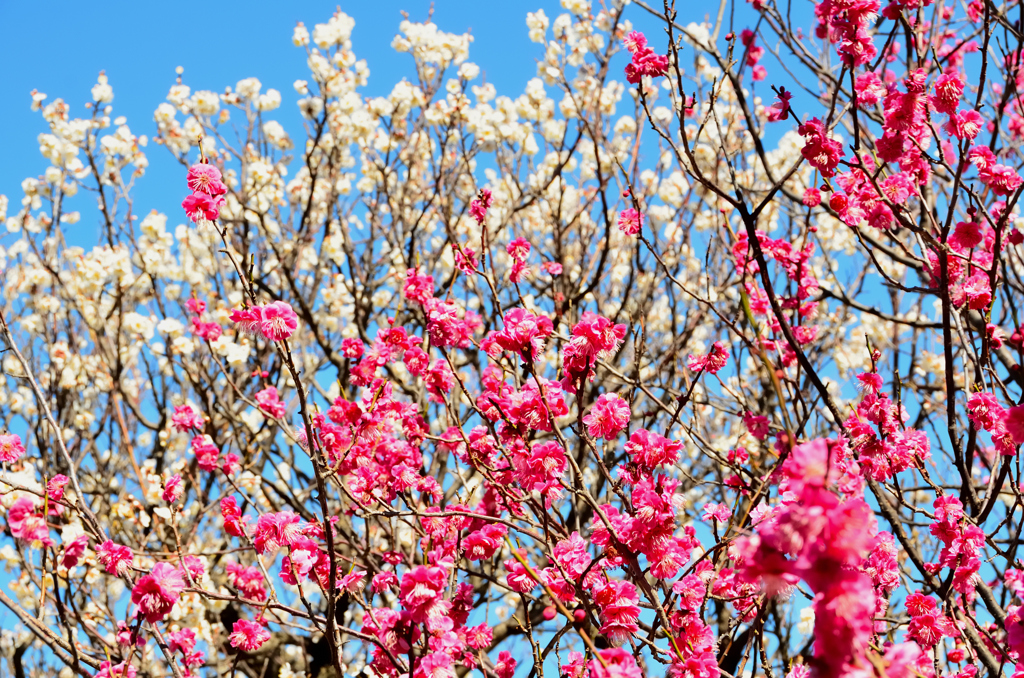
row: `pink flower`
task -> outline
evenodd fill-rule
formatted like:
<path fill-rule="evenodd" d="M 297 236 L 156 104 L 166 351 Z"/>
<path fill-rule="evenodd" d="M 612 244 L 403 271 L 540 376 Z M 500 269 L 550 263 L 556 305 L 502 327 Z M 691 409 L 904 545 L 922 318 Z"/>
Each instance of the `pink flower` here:
<path fill-rule="evenodd" d="M 630 416 L 630 409 L 628 403 L 616 394 L 605 393 L 599 396 L 591 408 L 590 413 L 583 418 L 583 422 L 587 425 L 588 434 L 592 437 L 610 439 L 614 438 L 627 426 Z"/>
<path fill-rule="evenodd" d="M 1005 430 L 1012 438 L 1015 444 L 1019 445 L 1024 442 L 1024 405 L 1017 405 L 1006 410 L 1005 425 Z"/>
<path fill-rule="evenodd" d="M 906 173 L 900 172 L 887 177 L 881 181 L 880 186 L 882 193 L 887 199 L 896 204 L 902 204 L 915 194 L 915 188 L 914 183 Z"/>
<path fill-rule="evenodd" d="M 258 650 L 271 636 L 270 632 L 257 622 L 245 620 L 238 620 L 233 625 L 229 640 L 231 646 L 247 652 L 252 652 Z"/>
<path fill-rule="evenodd" d="M 493 643 L 493 630 L 485 623 L 466 629 L 466 642 L 469 647 L 479 650 L 486 650 Z"/>
<path fill-rule="evenodd" d="M 180 499 L 184 492 L 184 488 L 182 478 L 179 474 L 174 474 L 165 482 L 162 494 L 162 499 L 169 504 L 174 504 Z"/>
<path fill-rule="evenodd" d="M 492 201 L 492 194 L 490 190 L 486 189 L 481 189 L 478 193 L 478 197 L 472 201 L 469 210 L 470 214 L 478 224 L 482 225 L 484 221 L 487 211 L 491 205 Z"/>
<path fill-rule="evenodd" d="M 976 392 L 969 394 L 967 402 L 968 416 L 977 429 L 993 432 L 1001 425 L 1006 416 L 1006 412 L 1000 404 L 996 395 L 988 392 Z"/>
<path fill-rule="evenodd" d="M 855 85 L 858 106 L 868 108 L 876 106 L 886 92 L 886 88 L 878 74 L 873 71 L 867 71 L 856 78 Z"/>
<path fill-rule="evenodd" d="M 507 579 L 508 588 L 521 593 L 526 593 L 534 589 L 538 583 L 524 566 L 516 558 L 512 558 L 502 563 L 508 572 Z"/>
<path fill-rule="evenodd" d="M 792 98 L 792 93 L 787 91 L 784 87 L 780 87 L 777 91 L 776 101 L 767 109 L 767 122 L 773 122 L 782 121 L 788 119 L 791 113 L 790 102 Z"/>
<path fill-rule="evenodd" d="M 419 275 L 416 268 L 411 268 L 406 271 L 406 280 L 403 286 L 403 295 L 409 299 L 424 305 L 433 297 L 434 280 L 432 276 Z"/>
<path fill-rule="evenodd" d="M 972 249 L 982 243 L 984 239 L 982 233 L 981 227 L 978 223 L 972 222 L 958 222 L 952 235 L 949 240 L 950 244 L 959 249 Z"/>
<path fill-rule="evenodd" d="M 228 534 L 232 536 L 241 536 L 245 534 L 245 524 L 249 517 L 243 518 L 234 497 L 229 497 L 222 498 L 220 502 L 220 507 L 225 529 Z"/>
<path fill-rule="evenodd" d="M 471 248 L 463 246 L 459 247 L 453 244 L 452 249 L 453 256 L 456 268 L 463 273 L 468 275 L 474 272 L 478 268 L 478 263 L 476 255 L 476 251 Z"/>
<path fill-rule="evenodd" d="M 506 313 L 504 320 L 504 329 L 494 335 L 495 342 L 502 348 L 521 356 L 529 356 L 531 360 L 536 360 L 543 350 L 546 339 L 553 333 L 553 323 L 548 317 L 535 315 L 522 308 L 514 308 Z"/>
<path fill-rule="evenodd" d="M 591 660 L 588 664 L 592 678 L 644 678 L 644 675 L 632 654 L 621 647 L 615 647 L 597 651 L 603 661 Z"/>
<path fill-rule="evenodd" d="M 805 144 L 801 152 L 804 158 L 808 160 L 810 165 L 820 171 L 824 177 L 834 177 L 839 161 L 844 155 L 842 144 L 829 137 L 822 122 L 818 118 L 814 118 L 798 127 L 799 134 L 805 137 Z"/>
<path fill-rule="evenodd" d="M 907 595 L 905 606 L 911 617 L 907 630 L 907 636 L 921 645 L 929 648 L 934 646 L 944 638 L 956 635 L 956 628 L 953 622 L 940 611 L 935 600 L 917 593 Z"/>
<path fill-rule="evenodd" d="M 713 520 L 723 524 L 728 523 L 732 513 L 730 507 L 724 503 L 719 504 L 713 503 L 704 504 L 701 520 L 708 522 Z"/>
<path fill-rule="evenodd" d="M 978 170 L 978 178 L 991 189 L 996 196 L 1007 196 L 1015 192 L 1024 180 L 1012 167 L 996 163 L 996 156 L 991 150 L 984 146 L 973 146 L 968 154 L 969 159 Z"/>
<path fill-rule="evenodd" d="M 963 290 L 966 297 L 969 309 L 980 310 L 987 308 L 992 299 L 989 281 L 989 276 L 983 272 L 979 271 L 970 276 L 963 284 Z"/>
<path fill-rule="evenodd" d="M 205 574 L 206 570 L 202 560 L 193 555 L 185 555 L 183 558 L 183 567 L 192 581 L 200 581 Z"/>
<path fill-rule="evenodd" d="M 631 635 L 639 630 L 637 623 L 640 614 L 640 610 L 637 604 L 639 599 L 635 586 L 631 583 L 625 581 L 611 580 L 594 591 L 594 601 L 599 609 L 602 622 L 601 632 L 607 635 L 611 641 L 618 644 L 624 642 Z"/>
<path fill-rule="evenodd" d="M 498 678 L 512 678 L 516 667 L 517 663 L 512 657 L 511 653 L 507 651 L 500 651 L 498 660 L 495 665 L 495 672 Z"/>
<path fill-rule="evenodd" d="M 1000 196 L 1008 196 L 1015 192 L 1024 181 L 1014 168 L 1001 164 L 996 164 L 984 173 L 979 172 L 979 176 L 992 190 L 995 195 Z"/>
<path fill-rule="evenodd" d="M 567 678 L 583 678 L 586 672 L 586 664 L 584 661 L 585 657 L 582 653 L 575 651 L 570 651 L 568 657 L 568 663 L 560 666 L 561 674 Z M 594 662 L 599 665 L 601 662 Z"/>
<path fill-rule="evenodd" d="M 350 359 L 359 359 L 364 354 L 364 344 L 357 338 L 348 338 L 343 340 L 341 346 L 343 354 Z"/>
<path fill-rule="evenodd" d="M 320 559 L 320 552 L 312 541 L 300 540 L 294 544 L 288 556 L 282 558 L 281 577 L 284 582 L 290 585 L 296 585 L 306 579 Z"/>
<path fill-rule="evenodd" d="M 260 318 L 259 331 L 270 341 L 282 341 L 292 336 L 298 325 L 298 316 L 289 304 L 283 301 L 275 301 L 260 309 Z"/>
<path fill-rule="evenodd" d="M 976 138 L 984 126 L 984 119 L 978 111 L 972 109 L 964 111 L 957 111 L 951 115 L 948 121 L 943 128 L 947 134 L 961 140 L 972 140 Z"/>
<path fill-rule="evenodd" d="M 188 628 L 183 628 L 181 630 L 168 634 L 167 639 L 168 648 L 173 652 L 180 652 L 187 655 L 194 650 L 196 643 L 195 630 Z"/>
<path fill-rule="evenodd" d="M 71 568 L 76 566 L 81 558 L 84 554 L 88 541 L 88 536 L 83 534 L 79 536 L 66 545 L 64 553 L 61 563 L 64 568 Z"/>
<path fill-rule="evenodd" d="M 260 409 L 271 416 L 277 418 L 284 418 L 286 411 L 284 403 L 280 401 L 276 387 L 270 386 L 256 393 L 255 399 Z"/>
<path fill-rule="evenodd" d="M 447 347 L 468 347 L 472 330 L 466 321 L 460 318 L 460 308 L 455 303 L 437 300 L 431 300 L 427 314 L 430 339 L 432 345 L 440 348 Z"/>
<path fill-rule="evenodd" d="M 793 493 L 795 500 L 787 504 L 770 519 L 761 521 L 754 536 L 740 544 L 744 577 L 753 580 L 761 578 L 770 591 L 782 590 L 797 579 L 804 579 L 815 593 L 815 656 L 822 661 L 829 675 L 840 675 L 844 666 L 860 662 L 872 635 L 875 600 L 871 577 L 856 569 L 873 548 L 876 525 L 871 508 L 859 497 L 843 501 L 829 489 L 825 477 L 827 470 L 838 475 L 840 461 L 828 462 L 832 455 L 828 441 L 817 439 L 793 448 L 783 468 L 787 477 L 785 489 Z"/>
<path fill-rule="evenodd" d="M 228 452 L 224 457 L 220 464 L 220 468 L 225 475 L 232 476 L 239 472 L 241 468 L 239 455 L 233 452 Z"/>
<path fill-rule="evenodd" d="M 984 171 L 990 168 L 996 164 L 996 155 L 986 146 L 981 145 L 972 147 L 968 153 L 968 160 L 977 167 L 979 171 Z"/>
<path fill-rule="evenodd" d="M 238 329 L 245 334 L 254 335 L 259 332 L 261 320 L 260 306 L 247 308 L 231 310 L 230 320 L 238 325 Z"/>
<path fill-rule="evenodd" d="M 424 376 L 424 382 L 428 392 L 431 402 L 441 403 L 445 403 L 445 394 L 449 393 L 456 384 L 456 379 L 447 361 L 438 358 L 434 363 L 430 369 Z"/>
<path fill-rule="evenodd" d="M 743 417 L 744 423 L 751 435 L 760 440 L 764 440 L 767 436 L 770 430 L 769 419 L 764 416 L 757 416 L 750 412 L 744 412 Z"/>
<path fill-rule="evenodd" d="M 930 97 L 930 101 L 937 112 L 946 115 L 954 115 L 964 91 L 964 81 L 957 73 L 943 73 L 937 79 L 935 85 L 935 94 Z"/>
<path fill-rule="evenodd" d="M 128 571 L 133 559 L 133 555 L 131 549 L 126 546 L 114 544 L 111 540 L 107 540 L 96 548 L 97 555 L 106 572 L 118 576 L 122 576 Z"/>
<path fill-rule="evenodd" d="M 658 55 L 648 46 L 645 36 L 637 31 L 632 31 L 624 41 L 624 45 L 632 54 L 632 62 L 626 66 L 625 71 L 627 81 L 632 84 L 638 84 L 643 76 L 656 77 L 666 75 L 668 67 L 668 57 L 664 55 Z"/>
<path fill-rule="evenodd" d="M 629 440 L 625 445 L 625 450 L 635 464 L 648 471 L 653 471 L 657 466 L 674 464 L 678 459 L 682 447 L 681 443 L 673 441 L 644 429 L 637 429 L 631 435 Z"/>
<path fill-rule="evenodd" d="M 201 218 L 210 221 L 215 221 L 219 216 L 219 207 L 223 202 L 223 198 L 214 198 L 204 193 L 197 192 L 188 196 L 183 200 L 182 205 L 186 212 L 187 217 L 194 222 L 198 222 Z"/>
<path fill-rule="evenodd" d="M 1024 658 L 1024 608 L 1017 605 L 1012 605 L 1007 608 L 1007 614 L 1004 627 L 1005 626 L 1008 648 L 1012 652 L 1016 653 L 1018 657 Z"/>
<path fill-rule="evenodd" d="M 12 504 L 7 513 L 7 521 L 12 534 L 16 539 L 29 543 L 38 541 L 48 545 L 52 544 L 52 540 L 48 537 L 49 530 L 44 516 L 33 498 L 23 495 Z"/>
<path fill-rule="evenodd" d="M 256 524 L 254 540 L 254 546 L 257 552 L 261 554 L 269 552 L 273 553 L 283 545 L 290 545 L 300 536 L 302 529 L 300 516 L 290 511 L 284 511 L 277 513 L 269 513 L 260 516 Z"/>
<path fill-rule="evenodd" d="M 137 673 L 135 668 L 130 664 L 124 662 L 114 665 L 109 661 L 105 661 L 100 664 L 100 671 L 96 674 L 95 678 L 136 678 Z"/>
<path fill-rule="evenodd" d="M 152 624 L 164 618 L 170 611 L 186 586 L 181 573 L 177 568 L 166 562 L 159 562 L 153 568 L 150 573 L 139 579 L 133 588 L 131 598 L 132 602 L 139 606 L 139 610 L 148 622 Z"/>
<path fill-rule="evenodd" d="M 51 501 L 55 502 L 59 502 L 63 499 L 65 486 L 70 482 L 68 477 L 62 474 L 57 474 L 49 481 L 48 481 L 46 486 L 47 494 Z"/>
<path fill-rule="evenodd" d="M 696 574 L 689 574 L 684 577 L 675 583 L 672 587 L 673 592 L 679 595 L 679 602 L 681 609 L 692 611 L 698 611 L 707 594 L 707 588 L 703 580 Z"/>
<path fill-rule="evenodd" d="M 619 229 L 625 234 L 631 236 L 635 236 L 640 233 L 644 217 L 633 208 L 629 208 L 620 212 L 617 224 Z"/>
<path fill-rule="evenodd" d="M 218 465 L 220 451 L 212 439 L 207 433 L 192 439 L 190 445 L 196 457 L 199 468 L 204 471 L 209 472 L 215 471 Z"/>
<path fill-rule="evenodd" d="M 722 341 L 716 341 L 713 345 L 711 350 L 706 356 L 698 356 L 690 355 L 687 364 L 690 370 L 697 372 L 705 371 L 711 374 L 716 374 L 727 362 L 730 356 L 729 352 Z"/>
<path fill-rule="evenodd" d="M 930 663 L 931 657 L 924 657 L 920 648 L 915 642 L 906 642 L 887 647 L 883 658 L 886 665 L 885 673 L 890 678 L 910 678 L 923 674 L 918 665 L 922 659 Z"/>
<path fill-rule="evenodd" d="M 205 420 L 201 414 L 188 405 L 176 406 L 171 419 L 172 424 L 176 431 L 182 432 L 190 430 L 201 430 L 205 425 Z"/>
<path fill-rule="evenodd" d="M 403 606 L 409 613 L 414 622 L 427 624 L 429 628 L 440 628 L 444 626 L 443 620 L 452 605 L 442 597 L 447 581 L 447 571 L 440 567 L 420 565 L 408 571 L 402 578 L 399 597 Z"/>
<path fill-rule="evenodd" d="M 507 532 L 507 527 L 499 523 L 491 523 L 470 534 L 462 541 L 465 549 L 465 555 L 468 560 L 489 560 L 503 543 L 503 539 Z"/>
<path fill-rule="evenodd" d="M 556 567 L 550 566 L 540 570 L 539 574 L 544 585 L 549 589 L 556 598 L 564 603 L 572 602 L 576 596 L 576 589 L 572 582 L 568 581 Z"/>
<path fill-rule="evenodd" d="M 404 352 L 403 361 L 412 375 L 421 376 L 425 374 L 429 368 L 429 356 L 425 351 L 418 347 L 411 347 Z"/>
<path fill-rule="evenodd" d="M 617 349 L 626 334 L 627 327 L 623 324 L 614 324 L 608 319 L 588 311 L 585 311 L 581 320 L 572 330 L 572 338 L 565 346 L 562 353 L 565 376 L 562 387 L 567 391 L 574 392 L 579 381 L 591 378 L 594 373 L 595 361 Z"/>
<path fill-rule="evenodd" d="M 267 599 L 266 585 L 260 569 L 256 565 L 245 567 L 233 562 L 228 562 L 225 567 L 231 584 L 243 597 L 253 600 L 262 601 Z"/>
<path fill-rule="evenodd" d="M 203 322 L 193 316 L 191 327 L 193 333 L 200 338 L 211 342 L 215 341 L 221 336 L 222 332 L 221 326 L 213 322 Z"/>
<path fill-rule="evenodd" d="M 565 452 L 556 441 L 548 441 L 541 443 L 535 443 L 529 447 L 516 448 L 513 453 L 512 463 L 516 479 L 524 489 L 531 491 L 536 490 L 543 491 L 550 487 L 558 487 L 558 480 L 565 471 L 567 463 Z"/>
<path fill-rule="evenodd" d="M 397 575 L 393 572 L 386 571 L 378 573 L 374 576 L 371 582 L 371 589 L 376 593 L 393 588 L 398 584 L 398 580 Z"/>
<path fill-rule="evenodd" d="M 515 259 L 509 271 L 509 281 L 514 284 L 518 284 L 526 277 L 530 270 L 530 267 L 526 264 L 525 259 Z"/>
<path fill-rule="evenodd" d="M 553 553 L 555 562 L 564 570 L 566 574 L 574 580 L 578 580 L 587 569 L 593 560 L 587 550 L 587 544 L 575 530 L 568 539 L 560 541 L 555 545 Z"/>
<path fill-rule="evenodd" d="M 220 171 L 215 167 L 209 164 L 195 164 L 190 167 L 187 174 L 187 183 L 190 190 L 203 193 L 213 197 L 225 194 L 227 191 L 227 187 L 221 180 L 222 177 Z"/>
<path fill-rule="evenodd" d="M 20 436 L 13 434 L 0 434 L 0 462 L 7 463 L 13 462 L 20 458 L 25 452 Z"/>
<path fill-rule="evenodd" d="M 206 303 L 203 301 L 193 297 L 189 298 L 185 303 L 186 307 L 190 313 L 198 316 L 203 314 L 206 308 Z"/>
<path fill-rule="evenodd" d="M 646 48 L 647 46 L 647 41 L 645 36 L 643 33 L 636 31 L 632 31 L 624 38 L 623 43 L 626 49 L 631 53 L 635 53 Z"/>
<path fill-rule="evenodd" d="M 525 238 L 516 238 L 509 243 L 506 249 L 508 253 L 514 260 L 519 261 L 525 260 L 528 256 L 531 249 L 531 245 Z"/>

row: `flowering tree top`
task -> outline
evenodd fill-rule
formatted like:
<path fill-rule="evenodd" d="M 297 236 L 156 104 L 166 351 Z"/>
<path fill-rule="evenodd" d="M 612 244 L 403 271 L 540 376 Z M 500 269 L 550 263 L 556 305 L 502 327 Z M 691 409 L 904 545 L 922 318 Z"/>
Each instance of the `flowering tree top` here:
<path fill-rule="evenodd" d="M 294 86 L 305 129 L 288 130 L 273 118 L 286 97 L 250 77 L 219 93 L 191 90 L 182 73 L 154 114 L 152 141 L 180 168 L 173 214 L 147 213 L 133 195 L 148 166 L 147 142 L 113 112 L 113 87 L 101 73 L 84 118 L 63 101 L 32 92 L 47 130 L 38 136 L 46 171 L 23 182 L 21 203 L 0 196 L 5 232 L 0 238 L 0 555 L 9 574 L 0 579 L 0 673 L 13 676 L 408 678 L 641 678 L 968 678 L 1018 675 L 1024 641 L 1020 444 L 1024 443 L 1024 300 L 1021 59 L 1024 31 L 1013 3 L 831 0 L 797 8 L 770 0 L 724 2 L 701 24 L 681 5 L 565 0 L 553 21 L 542 9 L 526 15 L 538 70 L 520 94 L 499 93 L 469 58 L 471 38 L 407 19 L 392 44 L 414 68 L 383 97 L 366 97 L 369 67 L 352 52 L 353 20 L 343 13 L 292 34 L 310 69 Z M 99 243 L 84 248 L 79 204 L 99 225 Z"/>

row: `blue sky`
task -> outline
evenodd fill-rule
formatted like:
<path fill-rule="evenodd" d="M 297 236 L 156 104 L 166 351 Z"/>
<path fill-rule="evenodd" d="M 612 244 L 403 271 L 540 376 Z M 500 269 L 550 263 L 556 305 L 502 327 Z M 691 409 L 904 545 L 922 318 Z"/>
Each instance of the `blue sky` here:
<path fill-rule="evenodd" d="M 59 96 L 72 105 L 72 114 L 82 118 L 98 73 L 104 69 L 115 91 L 114 116 L 125 115 L 134 134 L 151 136 L 156 129 L 151 116 L 175 80 L 175 67 L 185 67 L 184 80 L 193 89 L 219 90 L 251 75 L 283 93 L 283 105 L 274 115 L 294 136 L 301 130 L 293 82 L 308 75 L 304 52 L 291 44 L 292 29 L 298 20 L 310 27 L 330 19 L 337 3 L 294 0 L 287 2 L 244 2 L 228 0 L 197 5 L 141 2 L 16 2 L 0 0 L 0 25 L 10 27 L 0 45 L 0 91 L 5 94 L 0 113 L 0 191 L 11 199 L 13 211 L 21 197 L 20 184 L 25 177 L 41 174 L 47 164 L 38 153 L 37 135 L 47 129 L 39 113 L 30 110 L 30 91 L 36 89 L 47 94 L 50 102 Z M 441 29 L 450 32 L 470 31 L 474 37 L 469 56 L 501 94 L 518 95 L 535 72 L 535 61 L 543 55 L 543 46 L 529 42 L 525 14 L 542 7 L 551 19 L 565 10 L 552 0 L 507 0 L 503 2 L 470 2 L 466 0 L 436 0 L 433 17 Z M 352 39 L 355 53 L 368 61 L 372 73 L 366 95 L 386 94 L 403 75 L 411 76 L 411 57 L 393 52 L 390 45 L 405 10 L 413 21 L 426 19 L 431 3 L 427 0 L 375 0 L 371 2 L 342 2 L 339 7 L 357 21 Z M 151 165 L 148 176 L 139 184 L 137 210 L 144 214 L 152 207 L 169 212 L 176 207 L 177 186 L 171 189 L 163 182 L 173 181 L 177 170 L 165 150 L 150 144 L 147 152 Z M 654 29 L 653 21 L 641 8 L 629 7 L 626 15 L 638 26 Z M 693 16 L 680 16 L 684 23 L 704 18 L 693 10 Z M 85 210 L 87 205 L 77 204 L 70 208 Z M 88 217 L 79 226 L 91 226 Z"/>

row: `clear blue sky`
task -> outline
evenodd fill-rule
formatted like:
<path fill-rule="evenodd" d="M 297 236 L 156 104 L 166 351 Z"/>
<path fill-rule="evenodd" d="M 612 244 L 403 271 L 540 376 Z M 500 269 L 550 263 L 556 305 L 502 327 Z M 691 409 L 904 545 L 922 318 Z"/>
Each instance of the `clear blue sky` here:
<path fill-rule="evenodd" d="M 303 51 L 291 44 L 292 28 L 300 20 L 310 28 L 332 16 L 337 3 L 294 0 L 287 2 L 244 2 L 232 0 L 204 3 L 97 1 L 18 2 L 0 0 L 0 24 L 8 28 L 0 45 L 0 90 L 4 98 L 0 113 L 0 191 L 11 199 L 11 212 L 17 208 L 23 178 L 40 174 L 48 164 L 39 154 L 36 136 L 47 129 L 39 113 L 30 110 L 30 90 L 37 89 L 53 99 L 60 97 L 72 105 L 72 116 L 85 116 L 84 103 L 91 100 L 90 90 L 100 70 L 105 70 L 115 91 L 114 116 L 125 115 L 134 134 L 153 136 L 152 113 L 174 82 L 176 66 L 185 67 L 185 82 L 194 89 L 221 91 L 244 77 L 257 76 L 265 86 L 281 90 L 284 102 L 275 115 L 295 138 L 301 131 L 292 82 L 309 76 Z M 472 31 L 474 38 L 469 55 L 501 94 L 518 95 L 535 72 L 535 61 L 543 55 L 543 46 L 529 42 L 524 15 L 541 7 L 552 20 L 563 11 L 555 0 L 506 0 L 502 2 L 455 0 L 435 0 L 434 20 L 443 31 L 454 32 Z M 342 2 L 340 8 L 357 21 L 352 39 L 355 53 L 368 61 L 372 73 L 366 95 L 386 94 L 403 75 L 411 76 L 411 57 L 395 53 L 390 46 L 405 9 L 413 20 L 425 20 L 431 3 L 427 0 L 373 0 L 369 2 Z M 178 187 L 168 188 L 177 171 L 164 150 L 151 144 L 146 152 L 152 165 L 138 188 L 136 211 L 144 214 L 155 207 L 177 219 Z M 652 31 L 655 25 L 645 11 L 634 5 L 626 14 L 637 25 Z M 92 228 L 82 196 L 69 207 L 84 212 L 80 228 Z M 705 5 L 679 16 L 684 23 L 704 18 Z"/>

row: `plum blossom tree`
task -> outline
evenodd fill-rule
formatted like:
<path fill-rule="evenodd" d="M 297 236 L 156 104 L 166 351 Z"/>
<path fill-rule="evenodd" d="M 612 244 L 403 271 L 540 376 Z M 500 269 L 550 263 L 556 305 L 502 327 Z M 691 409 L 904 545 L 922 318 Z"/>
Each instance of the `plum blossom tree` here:
<path fill-rule="evenodd" d="M 153 115 L 159 155 L 180 167 L 172 215 L 139 208 L 133 192 L 148 166 L 147 141 L 113 113 L 113 87 L 102 73 L 81 119 L 66 102 L 33 92 L 46 171 L 23 182 L 20 204 L 0 196 L 6 231 L 0 238 L 0 512 L 2 548 L 0 666 L 5 675 L 116 678 L 169 676 L 491 678 L 594 677 L 991 678 L 1024 672 L 1024 578 L 1020 446 L 1024 439 L 1024 285 L 1022 23 L 1012 1 L 830 0 L 797 8 L 776 0 L 724 1 L 702 23 L 683 16 L 684 5 L 566 0 L 553 22 L 542 9 L 526 16 L 530 38 L 541 45 L 536 75 L 519 95 L 499 94 L 469 59 L 471 37 L 407 19 L 392 44 L 415 68 L 385 96 L 366 97 L 370 68 L 351 51 L 352 19 L 343 13 L 292 35 L 310 70 L 295 86 L 305 129 L 288 131 L 272 116 L 285 97 L 251 77 L 217 95 L 177 80 Z M 77 204 L 99 222 L 99 243 L 82 244 Z"/>

